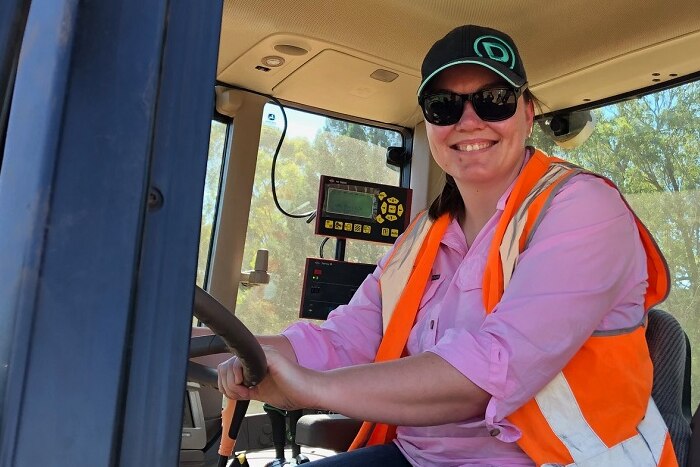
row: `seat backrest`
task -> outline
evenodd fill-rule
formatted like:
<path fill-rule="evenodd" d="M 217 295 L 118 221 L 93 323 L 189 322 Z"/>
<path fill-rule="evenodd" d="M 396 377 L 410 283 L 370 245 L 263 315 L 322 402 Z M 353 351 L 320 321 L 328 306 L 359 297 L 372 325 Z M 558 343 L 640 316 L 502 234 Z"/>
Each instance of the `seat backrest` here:
<path fill-rule="evenodd" d="M 691 431 L 690 384 L 690 346 L 687 336 L 676 319 L 670 314 L 662 310 L 652 309 L 649 313 L 649 318 L 646 336 L 651 358 L 654 366 L 652 396 L 663 418 L 667 425 L 680 467 L 686 466 L 690 444 Z"/>
<path fill-rule="evenodd" d="M 695 412 L 691 423 L 692 433 L 690 443 L 690 447 L 688 457 L 688 461 L 687 466 L 691 467 L 694 466 L 700 465 L 700 404 Z"/>

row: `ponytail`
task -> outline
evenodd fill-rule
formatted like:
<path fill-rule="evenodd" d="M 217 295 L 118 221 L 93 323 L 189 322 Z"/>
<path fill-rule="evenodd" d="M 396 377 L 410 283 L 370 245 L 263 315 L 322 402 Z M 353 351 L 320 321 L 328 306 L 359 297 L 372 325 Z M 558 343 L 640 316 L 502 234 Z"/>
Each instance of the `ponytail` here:
<path fill-rule="evenodd" d="M 452 218 L 463 219 L 465 214 L 465 208 L 463 200 L 456 185 L 454 178 L 450 175 L 446 174 L 445 184 L 442 191 L 432 203 L 428 211 L 429 218 L 434 221 L 445 213 L 449 213 Z"/>

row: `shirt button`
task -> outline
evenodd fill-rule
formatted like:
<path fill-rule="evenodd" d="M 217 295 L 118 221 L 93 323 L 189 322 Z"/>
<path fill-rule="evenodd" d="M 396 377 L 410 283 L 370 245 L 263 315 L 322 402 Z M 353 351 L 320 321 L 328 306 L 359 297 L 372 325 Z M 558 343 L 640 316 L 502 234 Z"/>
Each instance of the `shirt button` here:
<path fill-rule="evenodd" d="M 489 432 L 490 436 L 494 437 L 499 435 L 500 434 L 500 430 L 497 428 L 492 428 Z"/>

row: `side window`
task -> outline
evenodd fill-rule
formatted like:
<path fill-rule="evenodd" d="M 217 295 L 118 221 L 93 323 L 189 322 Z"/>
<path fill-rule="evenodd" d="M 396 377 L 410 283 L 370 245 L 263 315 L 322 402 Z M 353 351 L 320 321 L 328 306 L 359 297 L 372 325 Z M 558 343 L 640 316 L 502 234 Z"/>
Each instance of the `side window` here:
<path fill-rule="evenodd" d="M 253 269 L 257 249 L 263 248 L 269 250 L 269 262 L 270 284 L 239 290 L 235 314 L 257 334 L 277 334 L 298 319 L 305 257 L 318 257 L 324 238 L 314 235 L 314 222 L 286 217 L 275 207 L 271 189 L 271 169 L 273 157 L 281 135 L 283 118 L 278 106 L 268 104 L 265 108 L 245 247 L 243 269 Z M 279 203 L 287 212 L 299 214 L 316 209 L 320 174 L 394 185 L 399 185 L 400 173 L 386 166 L 385 158 L 387 146 L 402 146 L 402 135 L 397 132 L 334 119 L 291 109 L 285 109 L 288 120 L 287 132 L 276 163 L 275 182 Z M 345 259 L 354 262 L 376 263 L 387 250 L 388 246 L 348 240 Z M 324 243 L 324 258 L 334 258 L 335 238 Z"/>
<path fill-rule="evenodd" d="M 211 126 L 205 186 L 204 191 L 198 260 L 197 269 L 196 284 L 201 287 L 205 287 L 213 237 L 216 221 L 224 161 L 224 153 L 227 139 L 228 125 L 213 119 Z"/>
<path fill-rule="evenodd" d="M 564 158 L 610 178 L 617 184 L 635 211 L 652 233 L 666 257 L 671 272 L 671 293 L 665 302 L 657 306 L 671 313 L 679 320 L 690 340 L 693 353 L 693 408 L 700 398 L 700 323 L 698 316 L 700 309 L 700 200 L 697 190 L 700 185 L 700 82 L 695 82 L 659 92 L 642 98 L 626 101 L 594 110 L 597 122 L 595 131 L 584 145 L 572 151 L 563 151 L 551 143 L 537 127 L 533 135 L 533 144 L 549 153 Z"/>

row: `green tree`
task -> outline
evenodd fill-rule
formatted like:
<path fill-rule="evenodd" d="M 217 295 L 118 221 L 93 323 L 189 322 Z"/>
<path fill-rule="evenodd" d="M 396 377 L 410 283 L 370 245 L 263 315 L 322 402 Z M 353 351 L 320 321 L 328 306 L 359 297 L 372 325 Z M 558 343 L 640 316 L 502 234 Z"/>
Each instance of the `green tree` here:
<path fill-rule="evenodd" d="M 204 283 L 211 244 L 212 234 L 216 211 L 218 196 L 220 188 L 222 165 L 227 126 L 223 123 L 216 121 L 212 121 L 209 146 L 207 157 L 207 166 L 202 211 L 202 218 L 200 232 L 200 238 L 196 284 L 202 287 Z"/>
<path fill-rule="evenodd" d="M 270 173 L 273 155 L 281 133 L 275 126 L 263 125 L 261 135 L 247 236 L 244 268 L 253 268 L 255 249 L 265 248 L 270 251 L 269 269 L 272 281 L 268 286 L 240 289 L 236 314 L 257 333 L 276 333 L 298 318 L 305 260 L 309 257 L 318 257 L 322 237 L 314 236 L 314 223 L 286 217 L 276 209 L 272 198 Z M 386 144 L 400 144 L 401 140 L 398 133 L 341 121 L 327 119 L 323 128 L 311 140 L 301 137 L 287 137 L 281 148 L 276 165 L 276 190 L 279 203 L 287 211 L 296 214 L 315 210 L 321 174 L 326 175 L 397 185 L 399 174 L 385 166 Z M 386 250 L 386 246 L 348 240 L 345 257 L 347 261 L 375 263 Z M 335 240 L 326 243 L 324 257 L 333 259 Z"/>
<path fill-rule="evenodd" d="M 399 133 L 386 131 L 385 129 L 355 123 L 342 120 L 332 119 L 327 119 L 324 125 L 324 131 L 337 136 L 342 135 L 385 148 L 391 146 L 401 146 L 401 141 Z"/>

